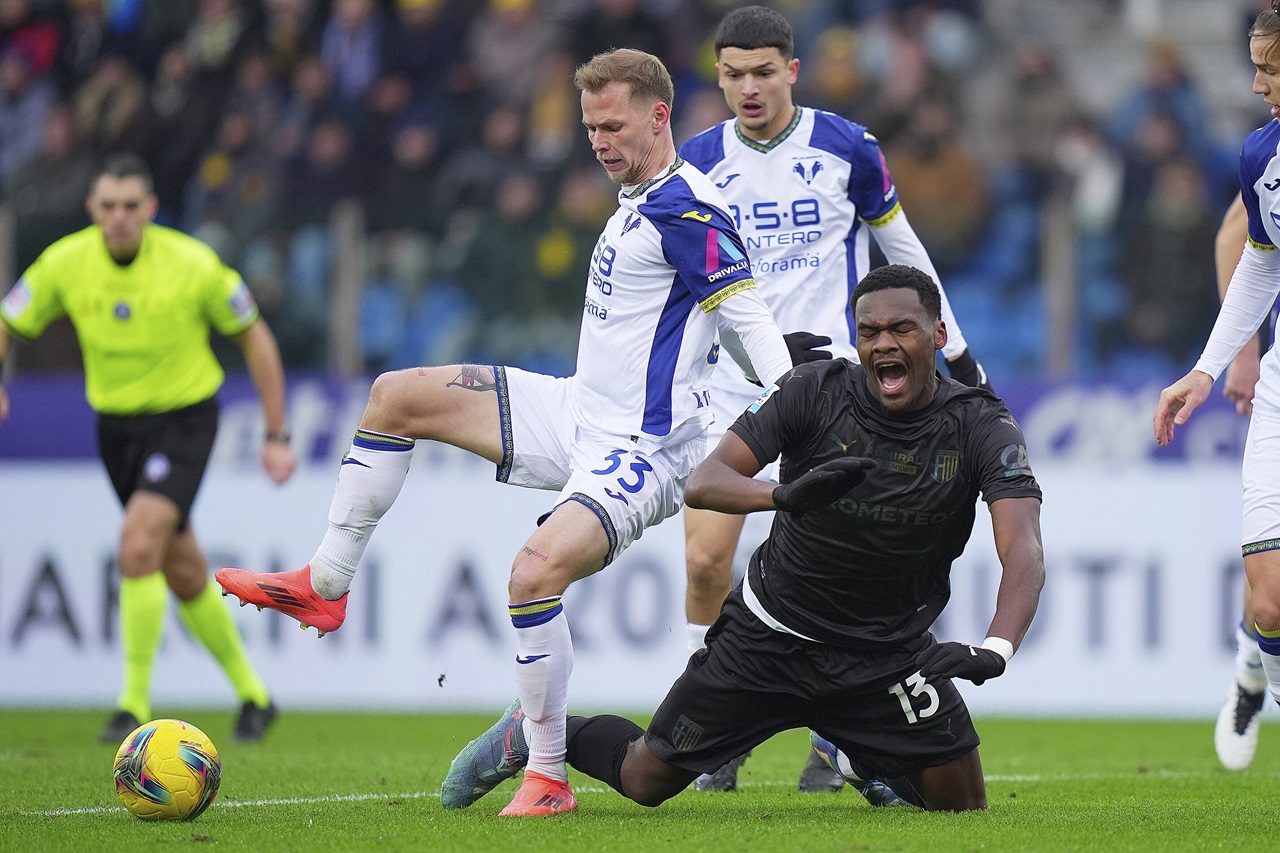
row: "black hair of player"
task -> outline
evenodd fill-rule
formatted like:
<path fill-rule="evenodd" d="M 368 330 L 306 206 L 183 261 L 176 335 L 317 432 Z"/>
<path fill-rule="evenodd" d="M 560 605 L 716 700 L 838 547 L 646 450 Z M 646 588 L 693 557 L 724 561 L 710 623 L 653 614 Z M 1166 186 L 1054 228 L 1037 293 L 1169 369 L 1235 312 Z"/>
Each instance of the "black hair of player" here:
<path fill-rule="evenodd" d="M 106 176 L 116 179 L 133 178 L 139 178 L 143 183 L 148 195 L 153 191 L 153 178 L 152 173 L 144 160 L 136 154 L 125 152 L 119 152 L 107 156 L 102 163 L 95 175 L 95 179 Z"/>
<path fill-rule="evenodd" d="M 794 54 L 794 34 L 792 26 L 780 13 L 766 7 L 756 5 L 736 9 L 723 16 L 715 35 L 714 48 L 717 59 L 725 47 L 749 50 L 773 47 L 778 49 L 785 61 L 790 61 Z"/>
<path fill-rule="evenodd" d="M 901 264 L 889 264 L 874 269 L 859 282 L 851 298 L 851 310 L 856 314 L 856 306 L 860 298 L 868 293 L 897 288 L 911 289 L 916 291 L 920 302 L 931 320 L 936 321 L 941 320 L 941 298 L 939 288 L 928 275 L 919 269 Z"/>

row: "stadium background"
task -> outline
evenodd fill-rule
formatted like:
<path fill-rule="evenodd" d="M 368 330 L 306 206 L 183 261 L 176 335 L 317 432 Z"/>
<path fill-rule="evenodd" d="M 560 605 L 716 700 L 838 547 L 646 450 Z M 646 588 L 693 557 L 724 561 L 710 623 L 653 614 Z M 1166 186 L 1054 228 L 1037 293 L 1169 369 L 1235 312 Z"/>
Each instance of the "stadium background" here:
<path fill-rule="evenodd" d="M 680 0 L 649 2 L 193 0 L 0 0 L 0 272 L 10 283 L 48 242 L 84 223 L 82 200 L 94 159 L 109 150 L 137 150 L 156 168 L 164 222 L 203 237 L 244 273 L 280 339 L 290 374 L 291 423 L 303 468 L 286 488 L 269 488 L 255 465 L 261 424 L 234 350 L 221 350 L 231 371 L 222 434 L 194 517 L 214 562 L 277 570 L 305 561 L 319 538 L 336 468 L 377 370 L 423 363 L 490 359 L 557 373 L 570 372 L 587 254 L 614 196 L 584 141 L 570 78 L 573 64 L 614 43 L 647 48 L 664 57 L 677 79 L 677 141 L 724 117 L 707 40 L 726 4 Z M 978 712 L 1205 716 L 1215 713 L 1228 682 L 1239 596 L 1239 461 L 1246 423 L 1216 397 L 1168 450 L 1154 447 L 1149 420 L 1159 390 L 1193 362 L 1215 313 L 1211 236 L 1230 199 L 1240 141 L 1268 117 L 1250 88 L 1245 33 L 1259 3 L 1182 0 L 825 1 L 778 4 L 796 24 L 802 68 L 797 100 L 866 122 L 881 139 L 909 217 L 934 257 L 970 343 L 1024 427 L 1045 493 L 1046 589 L 1038 619 L 1009 677 L 965 693 Z M 291 707 L 495 708 L 513 693 L 504 585 L 510 557 L 549 497 L 490 483 L 485 463 L 423 445 L 403 494 L 371 546 L 348 628 L 319 642 L 272 614 L 237 614 L 250 647 L 281 702 Z M 115 692 L 118 657 L 111 562 L 119 514 L 95 459 L 72 331 L 64 324 L 14 354 L 13 416 L 0 426 L 0 703 L 108 706 Z M 683 664 L 681 523 L 676 518 L 649 532 L 618 564 L 570 593 L 576 643 L 575 700 L 599 707 L 650 708 Z M 999 568 L 982 523 L 960 563 L 941 634 L 977 640 L 988 620 Z M 157 668 L 156 705 L 226 701 L 222 679 L 185 636 L 175 615 Z"/>

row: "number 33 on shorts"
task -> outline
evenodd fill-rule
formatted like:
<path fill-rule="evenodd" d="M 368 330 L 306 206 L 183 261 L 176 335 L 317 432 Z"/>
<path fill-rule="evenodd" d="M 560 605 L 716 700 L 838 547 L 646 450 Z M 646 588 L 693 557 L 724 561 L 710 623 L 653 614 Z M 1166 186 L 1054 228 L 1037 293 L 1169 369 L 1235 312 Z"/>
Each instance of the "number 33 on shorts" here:
<path fill-rule="evenodd" d="M 606 477 L 622 471 L 615 479 L 622 492 L 606 487 L 605 492 L 608 496 L 630 506 L 627 494 L 635 495 L 645 487 L 646 475 L 654 471 L 653 467 L 646 459 L 635 452 L 623 449 L 614 449 L 605 456 L 605 464 L 601 469 L 592 469 L 591 474 Z M 629 457 L 632 461 L 624 470 L 624 457 Z"/>

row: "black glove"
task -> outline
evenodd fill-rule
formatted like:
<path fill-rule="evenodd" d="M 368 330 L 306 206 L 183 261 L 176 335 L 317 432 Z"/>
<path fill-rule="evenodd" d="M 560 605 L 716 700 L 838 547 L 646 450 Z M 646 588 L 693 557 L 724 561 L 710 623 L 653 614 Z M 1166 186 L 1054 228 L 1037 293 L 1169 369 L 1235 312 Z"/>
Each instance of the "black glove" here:
<path fill-rule="evenodd" d="M 976 685 L 982 685 L 985 680 L 1001 675 L 1007 666 L 1003 656 L 992 650 L 956 642 L 935 643 L 921 653 L 917 660 L 920 674 L 926 678 L 937 676 L 968 679 Z"/>
<path fill-rule="evenodd" d="M 981 388 L 990 392 L 994 393 L 985 371 L 981 365 L 966 348 L 960 355 L 953 360 L 947 360 L 946 364 L 950 376 L 959 382 L 967 386 Z"/>
<path fill-rule="evenodd" d="M 876 467 L 876 460 L 860 457 L 843 457 L 817 466 L 792 482 L 780 485 L 773 490 L 772 497 L 777 509 L 788 512 L 802 512 L 826 506 L 843 496 L 866 479 L 868 471 Z"/>
<path fill-rule="evenodd" d="M 809 362 L 823 360 L 829 360 L 833 357 L 830 352 L 815 348 L 829 345 L 833 342 L 831 338 L 802 331 L 798 331 L 783 335 L 793 366 Z"/>

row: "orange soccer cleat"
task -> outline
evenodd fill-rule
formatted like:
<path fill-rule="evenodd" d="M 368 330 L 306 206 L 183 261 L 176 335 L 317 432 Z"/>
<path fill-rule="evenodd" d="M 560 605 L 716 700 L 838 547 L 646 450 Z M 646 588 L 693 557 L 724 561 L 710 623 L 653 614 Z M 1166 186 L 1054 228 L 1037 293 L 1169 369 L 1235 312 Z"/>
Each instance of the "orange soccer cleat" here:
<path fill-rule="evenodd" d="M 315 627 L 319 636 L 337 630 L 344 622 L 347 594 L 336 600 L 324 599 L 313 590 L 310 579 L 310 565 L 299 570 L 281 573 L 261 573 L 235 568 L 222 568 L 216 572 L 215 579 L 223 589 L 223 595 L 236 595 L 241 605 L 254 604 L 261 610 L 268 607 L 300 621 L 303 629 Z"/>
<path fill-rule="evenodd" d="M 576 810 L 578 804 L 567 782 L 561 782 L 526 769 L 522 783 L 511 802 L 500 812 L 500 816 L 515 817 L 538 817 L 569 813 Z"/>

